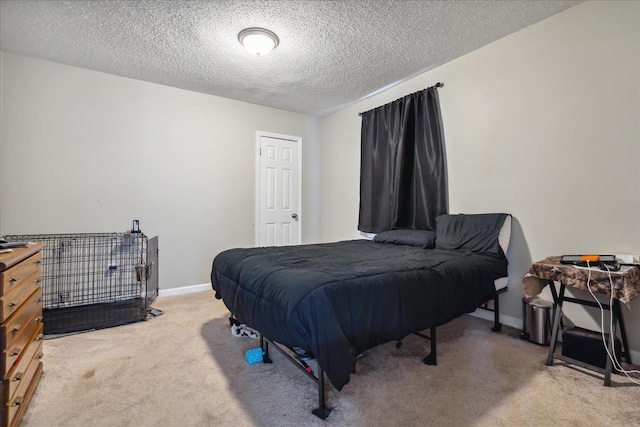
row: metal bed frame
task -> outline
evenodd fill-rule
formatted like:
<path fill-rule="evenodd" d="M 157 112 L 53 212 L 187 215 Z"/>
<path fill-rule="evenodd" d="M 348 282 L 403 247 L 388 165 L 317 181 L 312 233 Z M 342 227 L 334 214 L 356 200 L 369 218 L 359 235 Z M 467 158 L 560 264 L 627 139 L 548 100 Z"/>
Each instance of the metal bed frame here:
<path fill-rule="evenodd" d="M 283 355 L 289 361 L 311 379 L 318 386 L 318 407 L 312 410 L 312 414 L 323 420 L 329 416 L 332 410 L 327 404 L 327 391 L 325 385 L 325 379 L 324 370 L 318 365 L 317 374 L 313 369 L 305 360 L 308 358 L 296 357 L 293 356 L 279 344 L 265 337 L 260 334 L 260 345 L 263 355 L 263 363 L 272 363 L 269 353 L 270 345 Z M 497 333 L 501 331 L 502 324 L 499 319 L 499 295 L 507 291 L 507 286 L 495 292 L 494 299 L 490 300 L 477 307 L 494 313 L 494 325 L 490 330 Z M 436 326 L 430 328 L 430 334 L 426 335 L 419 332 L 413 332 L 412 334 L 430 341 L 430 353 L 423 358 L 423 362 L 428 365 L 437 365 L 437 351 Z M 402 340 L 396 341 L 396 348 L 400 348 L 402 344 Z M 493 309 L 487 304 L 493 300 L 494 304 Z M 233 317 L 229 320 L 233 323 Z"/>

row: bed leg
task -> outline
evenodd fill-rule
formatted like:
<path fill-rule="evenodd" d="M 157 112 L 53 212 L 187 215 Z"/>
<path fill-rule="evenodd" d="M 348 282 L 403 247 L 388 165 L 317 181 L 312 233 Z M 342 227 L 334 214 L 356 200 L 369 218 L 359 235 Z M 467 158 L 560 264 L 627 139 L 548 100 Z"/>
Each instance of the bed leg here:
<path fill-rule="evenodd" d="M 499 295 L 497 292 L 494 298 L 494 326 L 490 329 L 494 332 L 500 332 L 502 324 L 500 323 L 499 316 Z"/>
<path fill-rule="evenodd" d="M 430 354 L 426 356 L 423 360 L 424 363 L 428 365 L 437 365 L 436 352 L 436 327 L 432 327 L 430 331 L 430 336 L 431 350 Z"/>
<path fill-rule="evenodd" d="M 260 346 L 262 350 L 263 356 L 263 363 L 272 363 L 272 361 L 269 356 L 269 343 L 268 341 L 264 339 L 262 335 L 260 335 Z"/>
<path fill-rule="evenodd" d="M 332 410 L 326 406 L 325 386 L 324 379 L 325 375 L 323 369 L 318 365 L 318 387 L 319 407 L 313 410 L 312 409 L 312 414 L 324 420 L 328 417 Z"/>

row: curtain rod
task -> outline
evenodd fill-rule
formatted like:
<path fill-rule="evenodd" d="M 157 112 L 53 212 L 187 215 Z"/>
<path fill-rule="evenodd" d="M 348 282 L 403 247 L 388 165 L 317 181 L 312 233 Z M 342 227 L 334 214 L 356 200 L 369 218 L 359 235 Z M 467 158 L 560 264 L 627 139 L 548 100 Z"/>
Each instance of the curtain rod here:
<path fill-rule="evenodd" d="M 440 88 L 444 86 L 444 83 L 438 82 L 433 86 L 432 87 L 436 88 Z M 358 113 L 358 116 L 363 116 L 361 115 L 365 112 L 362 112 Z M 422 90 L 426 90 L 430 88 L 426 88 Z M 375 107 L 378 108 L 380 107 Z"/>

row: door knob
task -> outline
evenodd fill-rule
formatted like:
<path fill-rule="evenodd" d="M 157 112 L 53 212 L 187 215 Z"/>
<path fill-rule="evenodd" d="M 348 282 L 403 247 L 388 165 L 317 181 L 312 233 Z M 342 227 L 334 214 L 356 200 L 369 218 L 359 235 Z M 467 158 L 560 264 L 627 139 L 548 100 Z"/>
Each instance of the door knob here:
<path fill-rule="evenodd" d="M 293 213 L 292 216 L 293 219 L 297 220 L 298 216 L 297 213 Z"/>

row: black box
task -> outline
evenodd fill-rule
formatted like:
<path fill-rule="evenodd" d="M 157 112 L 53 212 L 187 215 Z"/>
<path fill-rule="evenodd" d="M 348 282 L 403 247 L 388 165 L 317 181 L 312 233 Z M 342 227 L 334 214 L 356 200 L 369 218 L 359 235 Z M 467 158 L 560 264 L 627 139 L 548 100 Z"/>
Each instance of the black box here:
<path fill-rule="evenodd" d="M 576 327 L 564 328 L 562 335 L 563 339 L 562 350 L 562 355 L 604 369 L 606 365 L 607 355 L 602 338 L 602 333 Z M 620 361 L 621 349 L 621 341 L 616 337 L 614 344 L 614 348 L 616 360 Z M 609 344 L 609 334 L 605 334 L 607 342 Z"/>

